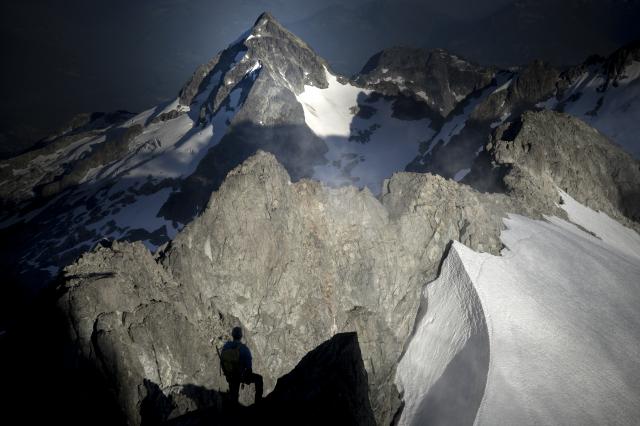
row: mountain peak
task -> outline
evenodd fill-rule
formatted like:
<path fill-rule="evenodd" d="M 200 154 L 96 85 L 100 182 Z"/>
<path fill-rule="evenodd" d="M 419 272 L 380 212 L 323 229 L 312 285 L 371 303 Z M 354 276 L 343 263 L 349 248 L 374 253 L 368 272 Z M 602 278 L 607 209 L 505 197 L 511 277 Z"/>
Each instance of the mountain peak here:
<path fill-rule="evenodd" d="M 260 15 L 255 22 L 253 26 L 254 27 L 256 27 L 262 25 L 266 22 L 273 22 L 279 24 L 278 22 L 270 12 L 266 11 L 260 14 Z"/>
<path fill-rule="evenodd" d="M 268 35 L 272 37 L 289 38 L 287 39 L 295 40 L 299 43 L 305 43 L 288 30 L 269 12 L 263 12 L 257 19 L 252 27 L 249 31 L 250 36 L 257 37 L 264 35 Z"/>

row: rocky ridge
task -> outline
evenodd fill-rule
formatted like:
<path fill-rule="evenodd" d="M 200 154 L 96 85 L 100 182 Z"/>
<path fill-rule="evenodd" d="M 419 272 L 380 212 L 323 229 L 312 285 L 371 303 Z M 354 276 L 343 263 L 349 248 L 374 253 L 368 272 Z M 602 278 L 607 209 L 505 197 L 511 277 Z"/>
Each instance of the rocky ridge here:
<path fill-rule="evenodd" d="M 568 113 L 590 124 L 638 159 L 636 127 L 632 118 L 638 109 L 638 81 L 640 63 L 637 43 L 632 43 L 617 50 L 606 58 L 590 57 L 580 65 L 561 71 L 541 61 L 534 61 L 523 68 L 497 71 L 493 85 L 489 85 L 482 91 L 469 96 L 462 103 L 462 107 L 454 110 L 445 118 L 442 129 L 428 141 L 413 162 L 407 166 L 407 170 L 436 173 L 459 180 L 466 175 L 494 129 L 504 123 L 516 122 L 525 111 L 552 110 Z"/>
<path fill-rule="evenodd" d="M 225 389 L 224 380 L 215 368 L 215 352 L 206 342 L 224 340 L 231 325 L 243 325 L 255 357 L 254 368 L 265 376 L 265 390 L 272 390 L 276 379 L 292 369 L 303 355 L 337 332 L 356 331 L 369 381 L 369 397 L 378 424 L 388 424 L 399 408 L 401 399 L 393 382 L 395 367 L 414 326 L 423 285 L 435 279 L 448 243 L 455 239 L 475 250 L 497 254 L 501 248 L 499 234 L 507 212 L 536 217 L 547 214 L 565 217 L 559 203 L 558 189 L 564 189 L 592 208 L 599 208 L 620 219 L 629 205 L 617 203 L 618 195 L 639 190 L 638 163 L 579 120 L 553 112 L 525 113 L 521 127 L 502 126 L 488 152 L 504 180 L 505 194 L 483 194 L 467 186 L 430 174 L 398 173 L 385 182 L 379 201 L 368 190 L 351 187 L 329 188 L 308 179 L 293 183 L 286 171 L 271 154 L 260 152 L 229 173 L 201 216 L 185 227 L 167 248 L 153 256 L 140 244 L 115 243 L 86 254 L 65 270 L 64 296 L 60 300 L 61 309 L 67 313 L 80 352 L 99 366 L 112 383 L 131 424 L 139 424 L 139 403 L 145 396 L 142 380 L 153 380 L 164 393 L 178 392 L 187 382 L 209 389 Z M 619 164 L 615 178 L 607 180 L 599 174 L 600 164 Z M 572 151 L 584 150 L 585 162 L 571 162 Z M 581 141 L 577 147 L 566 141 Z"/>

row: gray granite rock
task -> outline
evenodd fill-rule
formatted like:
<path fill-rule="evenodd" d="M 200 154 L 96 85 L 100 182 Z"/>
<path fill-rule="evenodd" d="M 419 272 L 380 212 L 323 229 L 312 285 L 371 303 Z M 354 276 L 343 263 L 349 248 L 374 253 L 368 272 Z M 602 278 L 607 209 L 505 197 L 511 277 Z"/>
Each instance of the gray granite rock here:
<path fill-rule="evenodd" d="M 551 211 L 559 199 L 556 195 L 558 187 L 580 202 L 595 210 L 600 210 L 628 226 L 637 229 L 640 218 L 640 163 L 599 132 L 582 121 L 566 114 L 549 111 L 525 112 L 519 121 L 498 127 L 487 146 L 495 164 L 507 170 L 503 180 L 508 191 L 529 203 L 535 203 L 541 211 Z"/>
<path fill-rule="evenodd" d="M 388 424 L 401 403 L 393 382 L 395 366 L 415 320 L 421 287 L 435 277 L 441 257 L 450 239 L 458 239 L 478 250 L 497 253 L 501 246 L 498 235 L 507 199 L 502 196 L 484 195 L 435 175 L 399 174 L 387 181 L 381 203 L 367 191 L 350 187 L 331 189 L 312 181 L 291 182 L 288 174 L 272 155 L 260 152 L 229 173 L 220 190 L 213 195 L 205 212 L 185 228 L 155 262 L 141 245 L 118 244 L 89 253 L 65 270 L 67 291 L 62 301 L 74 327 L 83 354 L 106 366 L 106 374 L 117 382 L 116 390 L 132 422 L 137 424 L 135 408 L 143 396 L 138 390 L 144 377 L 164 387 L 197 382 L 224 389 L 212 360 L 213 350 L 205 342 L 225 331 L 223 317 L 245 327 L 254 356 L 255 370 L 265 376 L 265 390 L 272 390 L 276 379 L 291 370 L 304 354 L 339 331 L 357 331 L 369 380 L 371 403 L 378 423 Z M 159 323 L 160 311 L 170 320 Z M 188 347 L 192 355 L 182 356 Z"/>

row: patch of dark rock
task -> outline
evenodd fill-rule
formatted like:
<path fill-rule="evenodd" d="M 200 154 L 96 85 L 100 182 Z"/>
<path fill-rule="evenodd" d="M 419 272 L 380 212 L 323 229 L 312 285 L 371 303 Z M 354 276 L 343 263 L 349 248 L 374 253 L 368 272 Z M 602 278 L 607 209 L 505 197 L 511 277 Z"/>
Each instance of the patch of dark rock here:
<path fill-rule="evenodd" d="M 392 117 L 402 120 L 412 121 L 427 118 L 435 119 L 435 115 L 426 103 L 416 100 L 413 96 L 400 95 L 394 102 L 392 108 L 393 112 Z"/>
<path fill-rule="evenodd" d="M 506 141 L 514 141 L 517 135 L 519 134 L 523 124 L 522 119 L 519 119 L 509 123 L 507 128 L 503 130 L 500 136 L 500 139 Z"/>
<path fill-rule="evenodd" d="M 509 167 L 499 167 L 493 164 L 489 154 L 486 150 L 482 150 L 478 155 L 472 165 L 471 170 L 461 181 L 461 182 L 470 186 L 480 192 L 485 193 L 505 193 L 506 189 L 503 181 L 504 177 L 509 171 Z"/>
<path fill-rule="evenodd" d="M 384 51 L 380 51 L 372 56 L 365 64 L 362 69 L 361 68 L 360 74 L 367 74 L 373 71 L 377 68 L 381 58 Z"/>
<path fill-rule="evenodd" d="M 177 118 L 185 113 L 183 111 L 179 111 L 174 109 L 174 110 L 159 114 L 159 115 L 151 120 L 151 123 L 155 123 L 168 121 Z"/>
<path fill-rule="evenodd" d="M 67 319 L 55 306 L 57 292 L 52 286 L 35 297 L 22 294 L 13 294 L 7 299 L 6 287 L 9 283 L 5 281 L 1 300 L 11 300 L 10 314 L 15 320 L 0 341 L 0 375 L 2 379 L 1 397 L 5 407 L 10 410 L 4 417 L 23 424 L 57 424 L 73 426 L 80 425 L 118 426 L 126 424 L 112 394 L 107 389 L 95 366 L 79 355 L 74 345 L 74 337 L 68 334 Z"/>
<path fill-rule="evenodd" d="M 357 142 L 363 144 L 369 143 L 371 137 L 375 131 L 381 127 L 378 123 L 373 124 L 366 129 L 362 130 L 356 129 L 355 134 L 353 133 L 349 136 L 348 140 Z"/>

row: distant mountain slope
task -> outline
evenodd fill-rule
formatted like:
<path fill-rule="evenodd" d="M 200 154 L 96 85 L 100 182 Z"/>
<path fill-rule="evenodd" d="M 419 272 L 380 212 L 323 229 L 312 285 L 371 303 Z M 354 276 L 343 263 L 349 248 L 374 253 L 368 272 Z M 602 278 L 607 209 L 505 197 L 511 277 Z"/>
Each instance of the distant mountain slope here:
<path fill-rule="evenodd" d="M 585 121 L 619 145 L 636 158 L 640 158 L 639 124 L 637 120 L 640 97 L 640 45 L 636 42 L 620 48 L 606 58 L 592 57 L 580 65 L 561 71 L 537 60 L 520 69 L 503 70 L 496 74 L 495 85 L 470 95 L 462 102 L 460 107 L 447 116 L 439 132 L 424 144 L 420 154 L 407 168 L 412 171 L 433 172 L 459 180 L 467 176 L 488 140 L 488 135 L 498 126 L 506 122 L 516 122 L 524 111 L 547 109 L 566 112 Z M 467 182 L 477 183 L 478 176 L 469 175 Z"/>

